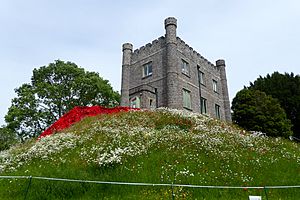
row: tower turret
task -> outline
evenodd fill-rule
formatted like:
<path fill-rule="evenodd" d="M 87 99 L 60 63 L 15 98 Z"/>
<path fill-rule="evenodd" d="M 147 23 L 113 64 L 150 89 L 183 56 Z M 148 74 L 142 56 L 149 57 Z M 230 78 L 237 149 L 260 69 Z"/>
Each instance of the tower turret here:
<path fill-rule="evenodd" d="M 177 44 L 176 32 L 177 26 L 177 19 L 173 17 L 168 17 L 170 18 L 165 19 L 166 38 L 166 42 L 168 43 L 172 43 Z"/>
<path fill-rule="evenodd" d="M 222 92 L 224 107 L 225 115 L 225 119 L 227 122 L 231 122 L 232 121 L 231 116 L 231 111 L 229 97 L 227 83 L 226 73 L 225 66 L 226 68 L 225 61 L 226 60 L 220 59 L 216 61 L 216 65 L 220 70 L 220 74 L 221 82 Z"/>
<path fill-rule="evenodd" d="M 122 71 L 121 90 L 121 106 L 129 106 L 129 81 L 130 71 L 131 57 L 132 53 L 133 45 L 129 43 L 125 43 L 122 47 L 123 54 L 122 65 Z"/>
<path fill-rule="evenodd" d="M 166 19 L 165 20 L 165 28 L 166 32 L 165 36 L 166 40 L 166 68 L 167 82 L 166 80 L 167 88 L 167 106 L 171 108 L 180 108 L 179 103 L 180 102 L 178 98 L 180 97 L 178 87 L 178 70 L 177 47 L 177 39 L 176 35 L 177 21 L 174 17 L 170 17 Z"/>

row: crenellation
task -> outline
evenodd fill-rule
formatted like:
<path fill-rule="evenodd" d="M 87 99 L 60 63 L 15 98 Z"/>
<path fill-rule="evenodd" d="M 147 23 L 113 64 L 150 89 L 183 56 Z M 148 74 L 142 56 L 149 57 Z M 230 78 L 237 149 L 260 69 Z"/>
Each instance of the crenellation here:
<path fill-rule="evenodd" d="M 215 69 L 215 65 L 205 58 L 203 58 L 208 65 L 212 67 L 214 68 L 212 69 Z"/>
<path fill-rule="evenodd" d="M 152 45 L 157 45 L 155 44 L 159 43 L 159 39 L 156 39 L 151 42 Z"/>
<path fill-rule="evenodd" d="M 185 46 L 187 44 L 179 37 L 176 38 L 177 40 L 178 45 Z"/>
<path fill-rule="evenodd" d="M 159 49 L 163 48 L 165 41 L 163 36 L 156 39 L 151 42 L 152 43 L 147 43 L 146 45 L 134 50 L 133 55 L 133 59 L 134 59 L 140 56 L 144 56 L 150 53 L 151 54 L 155 52 L 156 51 L 161 50 Z"/>
<path fill-rule="evenodd" d="M 146 43 L 146 48 L 151 48 L 152 47 L 152 43 L 148 43 L 147 45 Z"/>
<path fill-rule="evenodd" d="M 199 55 L 201 54 L 196 53 L 198 52 L 194 50 L 193 52 L 193 56 L 194 60 L 196 60 L 198 63 L 200 59 Z"/>
<path fill-rule="evenodd" d="M 165 41 L 165 37 L 163 36 L 162 36 L 157 39 L 160 41 Z"/>
<path fill-rule="evenodd" d="M 194 56 L 198 58 L 194 58 L 197 59 L 204 60 L 207 64 L 213 67 L 215 65 L 209 61 L 205 58 L 199 53 L 183 41 L 181 38 L 177 37 L 177 41 L 180 49 L 180 47 L 184 48 L 184 52 L 185 51 L 189 54 Z"/>
<path fill-rule="evenodd" d="M 143 51 L 147 48 L 145 46 L 141 46 L 143 47 L 140 47 L 139 51 Z"/>

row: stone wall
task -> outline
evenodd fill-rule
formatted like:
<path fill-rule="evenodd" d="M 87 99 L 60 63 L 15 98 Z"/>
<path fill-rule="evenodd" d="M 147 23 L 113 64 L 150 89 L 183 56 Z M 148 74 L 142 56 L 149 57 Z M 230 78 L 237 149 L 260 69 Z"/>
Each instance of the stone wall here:
<path fill-rule="evenodd" d="M 130 69 L 129 89 L 135 88 L 141 86 L 151 88 L 151 92 L 155 92 L 155 87 L 157 90 L 158 107 L 166 107 L 166 94 L 165 79 L 166 73 L 165 68 L 166 65 L 164 57 L 165 57 L 165 37 L 160 37 L 160 38 L 136 50 L 132 53 L 132 57 Z M 151 76 L 143 77 L 143 66 L 152 61 L 152 70 L 153 72 Z M 156 99 L 156 96 L 151 93 L 145 91 L 141 91 L 139 95 L 141 95 L 146 99 Z M 146 100 L 142 101 L 142 108 L 150 108 Z M 138 94 L 130 90 L 130 99 Z"/>

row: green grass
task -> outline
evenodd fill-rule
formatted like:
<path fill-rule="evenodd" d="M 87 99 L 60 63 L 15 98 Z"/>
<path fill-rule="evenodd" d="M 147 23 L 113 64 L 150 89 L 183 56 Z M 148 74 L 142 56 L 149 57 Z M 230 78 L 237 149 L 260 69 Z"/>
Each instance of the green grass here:
<path fill-rule="evenodd" d="M 252 137 L 246 132 L 232 125 L 200 115 L 179 111 L 162 109 L 158 111 L 138 111 L 86 118 L 65 131 L 43 139 L 37 142 L 33 140 L 0 153 L 0 175 L 25 175 L 103 181 L 186 184 L 196 185 L 247 186 L 300 185 L 300 145 L 281 138 L 268 138 Z M 176 199 L 248 199 L 248 195 L 259 195 L 266 199 L 265 191 L 261 189 L 213 189 L 178 187 L 152 186 L 135 186 L 113 185 L 53 181 L 32 179 L 26 199 L 172 199 L 172 192 Z M 29 179 L 0 179 L 0 199 L 24 199 L 28 187 Z M 269 200 L 276 199 L 300 199 L 300 188 L 292 189 L 269 189 L 267 192 Z"/>

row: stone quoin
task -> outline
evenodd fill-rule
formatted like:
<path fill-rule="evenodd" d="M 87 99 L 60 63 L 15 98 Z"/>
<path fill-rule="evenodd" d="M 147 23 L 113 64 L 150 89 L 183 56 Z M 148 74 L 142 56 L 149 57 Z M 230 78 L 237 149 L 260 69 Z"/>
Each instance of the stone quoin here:
<path fill-rule="evenodd" d="M 183 109 L 208 115 L 226 121 L 231 122 L 231 115 L 225 67 L 225 61 L 221 59 L 216 61 L 215 65 L 210 62 L 188 45 L 176 35 L 177 21 L 174 17 L 165 18 L 165 35 L 140 48 L 133 51 L 133 45 L 129 43 L 123 44 L 122 78 L 121 85 L 121 106 L 128 106 L 138 108 L 146 108 L 167 107 L 177 109 Z"/>

